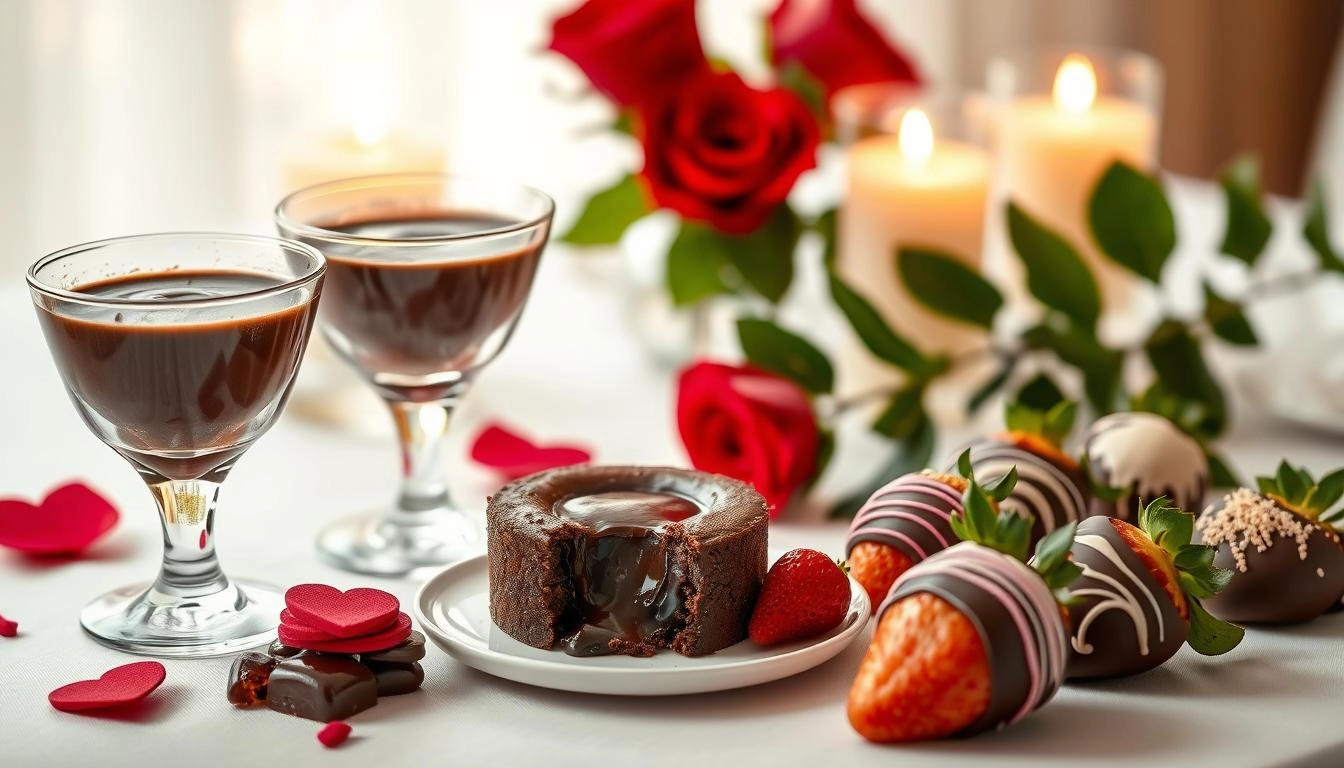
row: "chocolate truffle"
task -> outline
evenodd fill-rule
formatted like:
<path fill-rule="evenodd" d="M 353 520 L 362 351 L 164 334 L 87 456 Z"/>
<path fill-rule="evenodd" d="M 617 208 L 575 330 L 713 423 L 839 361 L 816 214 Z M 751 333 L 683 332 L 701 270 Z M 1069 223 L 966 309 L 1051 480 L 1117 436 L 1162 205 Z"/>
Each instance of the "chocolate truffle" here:
<path fill-rule="evenodd" d="M 1133 522 L 1140 504 L 1165 496 L 1178 508 L 1195 514 L 1203 508 L 1209 473 L 1206 457 L 1198 442 L 1184 433 L 1172 422 L 1155 414 L 1135 412 L 1111 414 L 1096 421 L 1085 434 L 1083 453 L 1094 479 L 1106 485 L 1123 489 L 1128 493 L 1115 502 L 1093 497 L 1090 502 L 1092 514 L 1116 517 Z"/>
<path fill-rule="evenodd" d="M 1136 674 L 1154 668 L 1169 659 L 1185 642 L 1189 627 L 1169 594 L 1146 564 L 1124 540 L 1109 517 L 1093 517 L 1079 523 L 1072 549 L 1072 561 L 1082 568 L 1082 574 L 1068 590 L 1072 599 L 1067 604 L 1071 634 L 1067 675 L 1071 678 L 1097 678 Z"/>
<path fill-rule="evenodd" d="M 419 689 L 424 680 L 425 675 L 422 665 L 417 662 L 404 663 L 390 662 L 385 663 L 364 661 L 364 665 L 375 675 L 378 697 L 409 694 Z"/>
<path fill-rule="evenodd" d="M 489 562 L 489 605 L 493 622 L 508 635 L 528 645 L 547 649 L 559 646 L 574 656 L 620 653 L 648 656 L 665 646 L 688 657 L 709 654 L 745 639 L 750 613 L 765 574 L 768 515 L 765 500 L 747 484 L 730 478 L 682 469 L 621 466 L 575 466 L 541 472 L 505 486 L 490 499 L 486 512 Z"/>
<path fill-rule="evenodd" d="M 280 661 L 271 672 L 266 700 L 269 707 L 276 711 L 322 722 L 344 719 L 373 706 L 377 703 L 378 687 L 374 673 L 350 656 L 309 653 Z"/>
<path fill-rule="evenodd" d="M 898 579 L 880 610 L 879 616 L 903 598 L 923 592 L 933 594 L 949 603 L 975 626 L 985 650 L 991 677 L 989 704 L 980 717 L 957 735 L 965 736 L 1014 724 L 1053 698 L 1063 681 L 1069 639 L 1055 597 L 1038 573 L 1012 557 L 971 542 L 962 542 L 925 560 Z"/>
<path fill-rule="evenodd" d="M 1034 520 L 1031 536 L 1032 546 L 1058 527 L 1084 519 L 1089 514 L 1083 490 L 1085 483 L 1080 469 L 1043 456 L 1012 443 L 996 440 L 986 440 L 970 446 L 972 468 L 979 483 L 986 486 L 996 483 L 1016 467 L 1019 479 L 1009 496 L 1001 502 L 1001 507 Z"/>
<path fill-rule="evenodd" d="M 1212 614 L 1230 622 L 1276 624 L 1301 623 L 1318 617 L 1338 601 L 1344 590 L 1344 548 L 1334 530 L 1287 510 L 1272 499 L 1243 487 L 1226 496 L 1220 509 L 1212 507 L 1196 520 L 1197 539 L 1218 547 L 1214 565 L 1235 572 L 1225 590 L 1202 602 Z"/>
<path fill-rule="evenodd" d="M 276 665 L 277 660 L 267 655 L 249 651 L 235 658 L 229 674 L 226 692 L 227 700 L 232 704 L 241 708 L 251 707 L 262 703 L 266 700 L 270 674 Z"/>

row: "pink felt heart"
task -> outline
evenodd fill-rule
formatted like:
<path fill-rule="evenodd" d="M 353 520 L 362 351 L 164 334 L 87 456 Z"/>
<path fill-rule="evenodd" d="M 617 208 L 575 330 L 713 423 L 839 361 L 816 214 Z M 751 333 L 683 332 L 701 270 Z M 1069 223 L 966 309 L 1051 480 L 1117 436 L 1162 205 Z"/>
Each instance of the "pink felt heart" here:
<path fill-rule="evenodd" d="M 478 463 L 492 469 L 508 480 L 516 479 L 542 470 L 588 462 L 593 455 L 584 448 L 572 445 L 560 445 L 540 446 L 497 423 L 488 425 L 475 439 L 470 450 L 471 458 Z"/>
<path fill-rule="evenodd" d="M 18 622 L 6 618 L 0 614 L 0 637 L 15 638 L 18 633 Z"/>
<path fill-rule="evenodd" d="M 292 635 L 292 627 L 282 624 L 278 627 L 278 637 L 281 643 L 291 647 L 324 653 L 345 654 L 371 653 L 390 649 L 404 642 L 411 635 L 412 625 L 410 616 L 403 612 L 399 612 L 393 625 L 384 630 L 361 636 L 324 641 L 304 641 Z"/>
<path fill-rule="evenodd" d="M 285 595 L 286 606 L 294 619 L 310 628 L 323 631 L 340 638 L 353 637 L 380 630 L 395 621 L 400 609 L 399 600 L 392 594 L 374 588 L 358 588 L 343 592 L 331 586 L 322 584 L 302 584 L 290 588 Z"/>
<path fill-rule="evenodd" d="M 110 502 L 82 483 L 70 483 L 52 490 L 38 506 L 21 499 L 0 499 L 0 545 L 30 554 L 43 555 L 73 554 L 83 551 L 117 524 L 119 517 L 118 511 Z"/>
<path fill-rule="evenodd" d="M 73 712 L 102 709 L 126 705 L 143 699 L 156 689 L 165 679 L 166 671 L 163 665 L 156 661 L 143 661 L 120 666 L 108 671 L 96 680 L 85 680 L 69 684 L 56 689 L 48 694 L 48 700 L 55 709 L 66 712 Z"/>

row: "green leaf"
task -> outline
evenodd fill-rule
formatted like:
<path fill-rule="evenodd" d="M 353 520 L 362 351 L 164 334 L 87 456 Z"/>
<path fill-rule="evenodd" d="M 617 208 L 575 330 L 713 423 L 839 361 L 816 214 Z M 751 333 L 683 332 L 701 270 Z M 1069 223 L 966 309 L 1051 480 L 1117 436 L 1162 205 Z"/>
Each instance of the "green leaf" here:
<path fill-rule="evenodd" d="M 822 352 L 804 338 L 782 328 L 768 320 L 753 318 L 741 318 L 736 322 L 740 344 L 749 362 L 758 367 L 792 380 L 809 392 L 817 394 L 830 392 L 833 387 L 834 375 L 830 362 Z"/>
<path fill-rule="evenodd" d="M 1046 412 L 1044 419 L 1041 436 L 1056 447 L 1061 447 L 1071 431 L 1076 420 L 1078 409 L 1077 403 L 1066 399 L 1057 403 Z"/>
<path fill-rule="evenodd" d="M 1074 542 L 1077 524 L 1072 522 L 1052 531 L 1037 543 L 1032 565 L 1040 573 L 1052 590 L 1064 589 L 1074 582 L 1082 573 L 1082 569 L 1070 561 L 1071 548 Z"/>
<path fill-rule="evenodd" d="M 1008 473 L 996 481 L 984 487 L 986 492 L 994 501 L 1001 502 L 1008 498 L 1017 485 L 1019 480 L 1019 474 L 1016 466 L 1012 466 Z"/>
<path fill-rule="evenodd" d="M 1187 638 L 1187 644 L 1195 651 L 1206 656 L 1214 656 L 1224 654 L 1236 647 L 1246 633 L 1242 628 L 1214 617 L 1195 599 L 1189 600 L 1190 628 Z"/>
<path fill-rule="evenodd" d="M 1004 303 L 1001 293 L 978 273 L 953 256 L 938 251 L 912 246 L 905 246 L 898 249 L 896 256 L 897 272 L 911 296 L 931 310 L 946 317 L 981 327 L 987 330 L 992 329 L 995 316 Z"/>
<path fill-rule="evenodd" d="M 1174 556 L 1181 548 L 1189 544 L 1194 532 L 1194 516 L 1175 507 L 1164 496 L 1151 502 L 1139 512 L 1139 527 L 1159 546 Z"/>
<path fill-rule="evenodd" d="M 1023 340 L 1030 348 L 1051 351 L 1065 363 L 1078 369 L 1083 374 L 1085 394 L 1089 403 L 1098 414 L 1107 414 L 1115 410 L 1119 393 L 1124 359 L 1123 353 L 1102 346 L 1094 335 L 1083 329 L 1070 325 L 1061 330 L 1052 325 L 1045 324 L 1028 329 L 1023 335 Z"/>
<path fill-rule="evenodd" d="M 1329 509 L 1344 496 L 1344 469 L 1340 469 L 1326 475 L 1317 482 L 1306 502 L 1307 506 L 1319 512 L 1324 512 Z"/>
<path fill-rule="evenodd" d="M 836 264 L 837 252 L 837 210 L 833 208 L 821 213 L 813 223 L 812 228 L 822 240 L 823 244 L 822 262 L 828 271 L 833 271 Z"/>
<path fill-rule="evenodd" d="M 1011 401 L 1006 403 L 1004 416 L 1005 426 L 1008 431 L 1030 435 L 1040 435 L 1044 430 L 1045 412 L 1018 401 Z"/>
<path fill-rule="evenodd" d="M 1180 548 L 1174 556 L 1174 564 L 1178 570 L 1191 571 L 1212 568 L 1217 549 L 1215 547 L 1198 545 L 1187 545 Z"/>
<path fill-rule="evenodd" d="M 969 414 L 975 414 L 1006 384 L 1013 371 L 1011 366 L 1005 365 L 969 397 L 967 408 Z"/>
<path fill-rule="evenodd" d="M 922 403 L 925 387 L 923 383 L 916 383 L 899 390 L 892 395 L 883 411 L 872 425 L 873 431 L 893 439 L 906 439 L 915 433 L 927 419 Z"/>
<path fill-rule="evenodd" d="M 1286 460 L 1280 463 L 1275 479 L 1281 496 L 1290 504 L 1296 504 L 1301 502 L 1310 488 L 1310 480 L 1304 483 L 1300 474 Z"/>
<path fill-rule="evenodd" d="M 1063 393 L 1049 376 L 1044 373 L 1040 373 L 1024 385 L 1018 392 L 1015 398 L 1017 402 L 1034 410 L 1044 412 L 1049 410 L 1066 399 Z"/>
<path fill-rule="evenodd" d="M 1272 234 L 1272 223 L 1263 208 L 1258 164 L 1253 157 L 1244 156 L 1234 161 L 1224 171 L 1220 179 L 1227 206 L 1227 223 L 1220 250 L 1254 267 Z"/>
<path fill-rule="evenodd" d="M 826 103 L 826 92 L 822 83 L 795 60 L 790 60 L 779 69 L 777 75 L 778 84 L 792 91 L 799 96 L 815 116 L 824 117 L 828 114 Z"/>
<path fill-rule="evenodd" d="M 1279 495 L 1280 493 L 1276 480 L 1273 477 L 1259 476 L 1256 478 L 1257 490 L 1263 495 Z"/>
<path fill-rule="evenodd" d="M 627 109 L 620 112 L 611 126 L 611 130 L 619 134 L 623 134 L 632 137 L 636 135 L 635 116 L 634 110 Z"/>
<path fill-rule="evenodd" d="M 944 370 L 947 364 L 945 359 L 927 358 L 889 326 L 877 310 L 863 296 L 847 285 L 837 273 L 831 272 L 829 276 L 830 293 L 862 343 L 877 358 L 900 368 L 919 378 L 929 378 Z"/>
<path fill-rule="evenodd" d="M 962 477 L 968 480 L 973 479 L 973 465 L 971 459 L 971 452 L 968 448 L 960 454 L 956 463 L 957 470 Z"/>
<path fill-rule="evenodd" d="M 1094 328 L 1100 313 L 1100 300 L 1095 278 L 1075 248 L 1060 236 L 1041 225 L 1015 204 L 1010 202 L 1007 213 L 1009 233 L 1012 244 L 1025 266 L 1027 286 L 1031 293 L 1047 307 L 1060 311 L 1075 323 L 1089 329 Z"/>
<path fill-rule="evenodd" d="M 1303 236 L 1318 257 L 1322 269 L 1333 272 L 1344 272 L 1344 262 L 1331 244 L 1328 227 L 1324 185 L 1319 181 L 1312 185 L 1307 202 L 1307 212 L 1303 232 Z"/>
<path fill-rule="evenodd" d="M 1224 458 L 1206 447 L 1206 458 L 1208 462 L 1211 486 L 1216 489 L 1239 488 L 1242 484 L 1236 473 Z"/>
<path fill-rule="evenodd" d="M 1244 313 L 1242 306 L 1218 296 L 1207 283 L 1204 287 L 1206 303 L 1204 316 L 1211 329 L 1217 336 L 1234 345 L 1247 346 L 1258 346 L 1258 338 Z"/>
<path fill-rule="evenodd" d="M 666 280 L 674 305 L 681 307 L 692 305 L 712 296 L 732 293 L 732 289 L 726 279 L 726 274 L 730 268 L 730 258 L 721 236 L 704 226 L 690 222 L 683 222 L 667 254 L 666 269 Z"/>
<path fill-rule="evenodd" d="M 763 225 L 751 233 L 741 236 L 719 235 L 726 239 L 725 248 L 729 260 L 752 289 L 772 303 L 777 303 L 787 292 L 794 278 L 794 253 L 802 227 L 789 206 L 780 204 Z"/>
<path fill-rule="evenodd" d="M 1203 409 L 1196 423 L 1188 425 L 1181 421 L 1177 421 L 1188 431 L 1197 430 L 1196 435 L 1211 438 L 1220 435 L 1227 426 L 1227 410 L 1226 399 L 1221 387 L 1206 364 L 1202 350 L 1185 325 L 1177 321 L 1166 320 L 1156 328 L 1146 343 L 1145 351 L 1163 391 L 1184 400 L 1199 404 Z"/>
<path fill-rule="evenodd" d="M 1101 251 L 1114 262 L 1154 283 L 1160 282 L 1164 266 L 1174 249 L 1176 242 L 1175 220 L 1159 180 L 1117 160 L 1104 173 L 1094 189 L 1089 202 L 1089 222 L 1092 234 Z"/>
<path fill-rule="evenodd" d="M 589 198 L 577 221 L 560 239 L 567 243 L 582 246 L 607 245 L 617 243 L 627 228 L 636 221 L 649 213 L 650 208 L 637 179 L 634 175 L 627 175 L 611 187 L 597 193 Z"/>
<path fill-rule="evenodd" d="M 915 433 L 906 439 L 892 442 L 893 452 L 870 479 L 857 488 L 855 492 L 836 502 L 828 515 L 833 519 L 852 517 L 878 489 L 900 476 L 925 469 L 932 458 L 936 435 L 936 430 L 931 422 L 926 420 Z"/>

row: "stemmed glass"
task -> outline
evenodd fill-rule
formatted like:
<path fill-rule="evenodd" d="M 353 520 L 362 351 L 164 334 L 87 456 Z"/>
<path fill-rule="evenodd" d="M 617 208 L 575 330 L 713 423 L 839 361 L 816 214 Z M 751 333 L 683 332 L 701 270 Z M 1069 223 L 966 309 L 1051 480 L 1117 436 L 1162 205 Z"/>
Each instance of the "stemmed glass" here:
<path fill-rule="evenodd" d="M 74 246 L 45 256 L 30 268 L 27 279 L 42 331 L 75 408 L 94 434 L 130 462 L 152 492 L 161 515 L 165 554 L 156 581 L 115 590 L 90 603 L 81 614 L 81 626 L 98 641 L 126 652 L 173 657 L 211 656 L 260 644 L 274 632 L 283 601 L 277 588 L 229 579 L 222 570 L 215 551 L 214 520 L 221 483 L 245 451 L 267 430 L 283 409 L 310 334 L 326 267 L 322 254 L 309 246 L 268 237 L 205 233 L 175 233 L 117 238 Z"/>
<path fill-rule="evenodd" d="M 327 256 L 330 273 L 318 325 L 331 347 L 361 375 L 388 404 L 401 442 L 402 484 L 391 509 L 336 523 L 319 534 L 318 551 L 328 563 L 357 572 L 392 575 L 460 560 L 482 549 L 479 515 L 469 515 L 452 502 L 443 475 L 440 447 L 456 403 L 465 395 L 481 368 L 497 356 L 510 336 L 526 303 L 549 231 L 554 205 L 548 196 L 533 189 L 494 181 L 436 174 L 390 174 L 329 182 L 299 191 L 282 200 L 275 213 L 281 234 L 315 246 Z"/>

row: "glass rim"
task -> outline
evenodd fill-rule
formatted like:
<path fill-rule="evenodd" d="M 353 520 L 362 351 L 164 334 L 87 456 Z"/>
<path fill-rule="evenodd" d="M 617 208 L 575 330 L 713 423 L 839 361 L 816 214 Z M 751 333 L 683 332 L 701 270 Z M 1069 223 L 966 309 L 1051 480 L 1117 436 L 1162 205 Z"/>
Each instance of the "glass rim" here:
<path fill-rule="evenodd" d="M 151 310 L 190 307 L 226 306 L 284 294 L 311 284 L 326 273 L 326 259 L 318 249 L 298 241 L 274 236 L 204 231 L 177 231 L 119 236 L 76 244 L 49 253 L 35 261 L 27 270 L 26 281 L 31 289 L 43 295 L 89 306 L 110 306 Z M 272 245 L 309 257 L 313 264 L 304 274 L 276 285 L 219 296 L 193 297 L 173 299 L 145 299 L 96 296 L 51 285 L 43 281 L 38 275 L 39 271 L 65 258 L 113 246 L 139 242 L 164 240 L 239 242 L 257 245 Z"/>
<path fill-rule="evenodd" d="M 522 232 L 542 226 L 554 216 L 555 202 L 549 195 L 532 186 L 510 181 L 493 180 L 485 177 L 450 173 L 409 172 L 367 175 L 327 181 L 296 190 L 282 198 L 274 210 L 274 219 L 285 231 L 295 236 L 310 237 L 339 244 L 375 247 L 417 247 L 490 238 Z M 352 234 L 299 221 L 289 216 L 286 209 L 297 202 L 337 192 L 390 187 L 418 182 L 464 183 L 513 192 L 522 192 L 542 203 L 542 213 L 524 220 L 493 228 L 473 230 L 469 232 L 418 237 L 382 237 Z"/>

